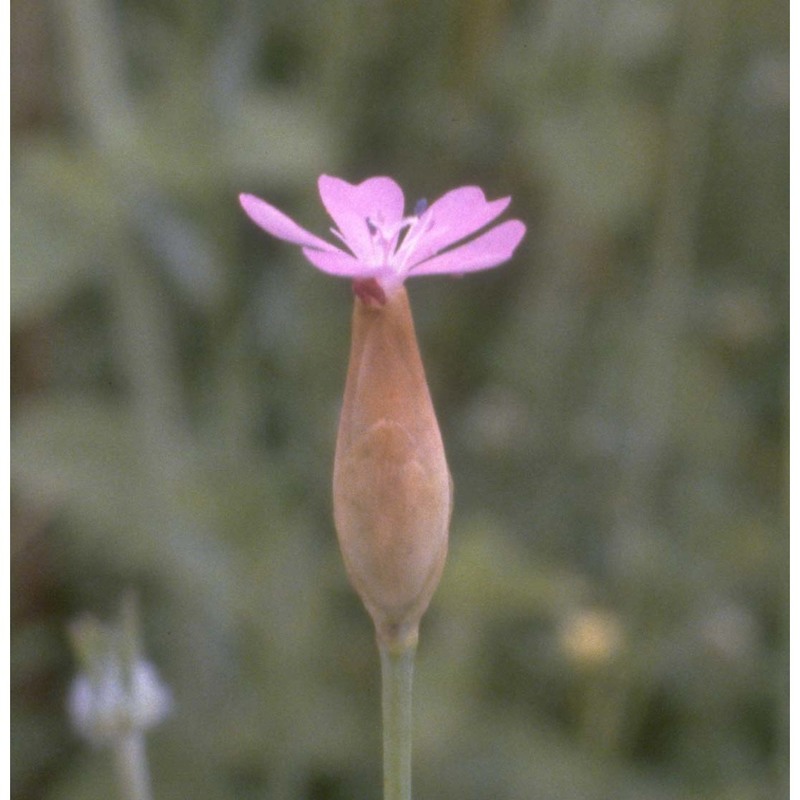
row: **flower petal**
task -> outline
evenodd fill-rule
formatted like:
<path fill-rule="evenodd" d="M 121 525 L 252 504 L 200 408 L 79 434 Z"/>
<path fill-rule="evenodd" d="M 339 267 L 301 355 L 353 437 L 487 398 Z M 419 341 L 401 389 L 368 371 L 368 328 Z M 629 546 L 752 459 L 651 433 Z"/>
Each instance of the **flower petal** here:
<path fill-rule="evenodd" d="M 325 252 L 312 248 L 303 248 L 302 253 L 313 265 L 324 272 L 338 276 L 356 278 L 366 278 L 373 277 L 379 273 L 379 268 L 370 268 L 349 254 L 338 250 L 330 252 Z"/>
<path fill-rule="evenodd" d="M 339 251 L 336 247 L 299 226 L 281 211 L 257 197 L 249 194 L 241 194 L 239 198 L 241 206 L 253 222 L 270 234 L 280 239 L 306 247 L 314 248 L 328 252 Z"/>
<path fill-rule="evenodd" d="M 427 219 L 431 219 L 431 227 L 411 245 L 411 250 L 405 256 L 406 265 L 414 265 L 429 258 L 446 247 L 457 242 L 478 231 L 500 215 L 507 207 L 511 200 L 510 196 L 487 203 L 483 190 L 475 186 L 467 186 L 450 191 L 434 202 L 423 215 L 419 224 L 424 225 Z"/>
<path fill-rule="evenodd" d="M 404 206 L 404 198 L 402 190 L 395 181 L 387 177 L 372 177 L 355 186 L 334 176 L 322 175 L 318 182 L 321 199 L 326 209 L 334 221 L 345 242 L 357 257 L 369 261 L 373 251 L 372 238 L 367 223 L 367 219 L 389 223 L 398 222 L 402 218 Z"/>
<path fill-rule="evenodd" d="M 509 220 L 491 229 L 474 240 L 418 264 L 409 270 L 409 276 L 442 273 L 460 274 L 494 267 L 509 259 L 526 232 L 526 226 L 519 220 Z"/>

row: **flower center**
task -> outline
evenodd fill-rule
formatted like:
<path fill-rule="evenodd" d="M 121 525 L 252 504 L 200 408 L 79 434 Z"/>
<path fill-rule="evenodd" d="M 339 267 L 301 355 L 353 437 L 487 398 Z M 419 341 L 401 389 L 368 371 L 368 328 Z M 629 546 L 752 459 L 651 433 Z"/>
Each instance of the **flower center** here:
<path fill-rule="evenodd" d="M 388 224 L 379 217 L 369 217 L 365 220 L 371 239 L 374 263 L 395 269 L 398 267 L 395 256 L 399 251 L 418 220 L 414 215 Z"/>
<path fill-rule="evenodd" d="M 373 263 L 390 269 L 396 274 L 402 276 L 407 270 L 407 265 L 421 241 L 434 225 L 434 218 L 428 211 L 427 200 L 421 199 L 416 204 L 413 215 L 405 217 L 396 222 L 388 223 L 379 216 L 367 217 L 365 221 L 371 238 Z"/>

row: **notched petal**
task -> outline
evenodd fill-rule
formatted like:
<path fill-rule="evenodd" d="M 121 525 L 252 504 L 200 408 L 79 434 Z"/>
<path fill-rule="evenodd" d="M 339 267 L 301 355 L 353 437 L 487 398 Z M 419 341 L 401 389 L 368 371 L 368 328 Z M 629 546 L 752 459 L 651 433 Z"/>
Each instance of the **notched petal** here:
<path fill-rule="evenodd" d="M 402 218 L 404 202 L 402 190 L 396 182 L 387 177 L 373 177 L 355 185 L 336 177 L 325 175 L 321 175 L 318 183 L 321 199 L 327 211 L 335 222 L 346 244 L 358 258 L 368 259 L 372 249 L 368 220 L 390 223 L 398 221 Z"/>
<path fill-rule="evenodd" d="M 416 265 L 410 271 L 410 275 L 443 274 L 447 273 L 458 274 L 486 269 L 496 266 L 509 259 L 527 231 L 525 225 L 517 219 L 504 222 L 471 241 Z"/>
<path fill-rule="evenodd" d="M 341 277 L 362 278 L 372 277 L 377 271 L 368 267 L 352 256 L 342 251 L 336 250 L 325 252 L 311 248 L 303 248 L 303 254 L 315 267 L 327 273 Z"/>
<path fill-rule="evenodd" d="M 282 212 L 258 197 L 250 194 L 241 194 L 239 198 L 241 206 L 250 219 L 268 233 L 278 238 L 291 243 L 330 252 L 337 251 L 337 248 L 319 237 L 303 228 Z"/>
<path fill-rule="evenodd" d="M 480 230 L 497 218 L 509 205 L 511 198 L 507 197 L 489 202 L 480 188 L 473 186 L 467 186 L 450 191 L 433 203 L 425 214 L 425 219 L 431 219 L 430 229 L 415 243 L 413 252 L 408 255 L 408 263 L 417 264 L 435 255 L 447 247 L 455 244 Z"/>

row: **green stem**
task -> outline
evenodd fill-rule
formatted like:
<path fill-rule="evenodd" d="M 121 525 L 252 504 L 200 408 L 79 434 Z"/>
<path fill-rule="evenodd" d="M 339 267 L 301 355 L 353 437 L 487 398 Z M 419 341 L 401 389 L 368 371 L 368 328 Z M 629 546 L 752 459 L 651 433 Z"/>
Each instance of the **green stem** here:
<path fill-rule="evenodd" d="M 413 670 L 416 647 L 415 643 L 397 649 L 383 643 L 379 645 L 381 659 L 382 683 L 384 790 L 384 800 L 411 800 L 412 701 Z"/>
<path fill-rule="evenodd" d="M 145 746 L 145 738 L 143 733 L 139 731 L 134 731 L 120 737 L 114 746 L 114 754 L 118 778 L 123 797 L 127 800 L 151 800 L 150 779 Z"/>

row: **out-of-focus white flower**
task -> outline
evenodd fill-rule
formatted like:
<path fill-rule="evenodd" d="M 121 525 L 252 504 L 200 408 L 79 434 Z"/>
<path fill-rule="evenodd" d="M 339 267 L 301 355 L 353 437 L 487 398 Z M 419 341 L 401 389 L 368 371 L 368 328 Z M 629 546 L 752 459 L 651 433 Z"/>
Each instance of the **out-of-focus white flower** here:
<path fill-rule="evenodd" d="M 173 702 L 170 690 L 161 680 L 154 665 L 141 655 L 134 603 L 129 598 L 123 605 L 122 613 L 118 621 L 106 624 L 88 615 L 74 622 L 70 628 L 71 641 L 81 668 L 69 688 L 67 707 L 72 724 L 80 734 L 96 745 L 112 743 L 130 733 L 143 732 L 161 722 L 171 710 Z"/>
<path fill-rule="evenodd" d="M 126 672 L 119 661 L 109 658 L 105 664 L 99 666 L 96 677 L 80 672 L 71 685 L 68 697 L 68 709 L 72 723 L 78 732 L 95 744 L 102 744 L 113 740 L 122 733 L 147 730 L 162 721 L 172 709 L 172 696 L 168 688 L 161 680 L 153 664 L 140 659 Z"/>

